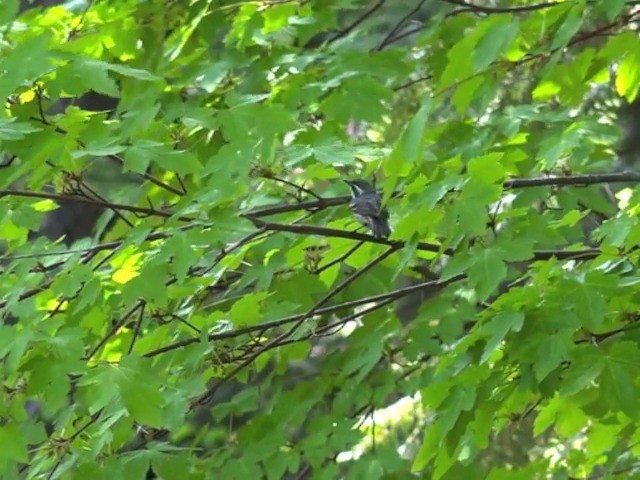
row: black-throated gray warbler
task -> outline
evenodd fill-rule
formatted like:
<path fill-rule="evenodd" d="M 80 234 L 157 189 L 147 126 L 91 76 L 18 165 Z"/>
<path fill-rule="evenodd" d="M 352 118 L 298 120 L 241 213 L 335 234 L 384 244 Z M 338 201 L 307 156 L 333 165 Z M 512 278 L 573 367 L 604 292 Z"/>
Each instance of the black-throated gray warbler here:
<path fill-rule="evenodd" d="M 360 223 L 370 229 L 374 237 L 379 238 L 385 238 L 389 236 L 391 232 L 388 222 L 389 213 L 387 209 L 382 206 L 382 199 L 376 190 L 374 186 L 367 181 L 362 179 L 345 180 L 351 190 L 352 198 L 349 204 L 349 208 Z"/>

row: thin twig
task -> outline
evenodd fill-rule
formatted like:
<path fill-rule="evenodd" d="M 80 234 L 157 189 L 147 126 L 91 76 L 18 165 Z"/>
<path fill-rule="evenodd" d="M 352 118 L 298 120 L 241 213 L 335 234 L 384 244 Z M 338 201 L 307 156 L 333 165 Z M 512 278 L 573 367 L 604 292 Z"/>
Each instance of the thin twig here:
<path fill-rule="evenodd" d="M 106 199 L 84 182 L 80 183 L 80 193 L 90 200 L 92 200 L 104 203 L 109 203 Z M 110 208 L 111 211 L 131 228 L 134 227 L 133 223 L 126 218 L 123 213 L 118 210 L 114 208 Z M 86 189 L 93 197 L 93 198 L 85 193 L 82 189 Z"/>
<path fill-rule="evenodd" d="M 553 7 L 576 2 L 545 2 L 531 5 L 508 7 L 489 7 L 478 5 L 462 0 L 439 0 L 442 2 L 458 6 L 465 7 L 465 11 L 488 14 L 522 13 L 534 11 Z M 458 10 L 457 13 L 462 13 L 462 10 Z"/>
<path fill-rule="evenodd" d="M 394 301 L 412 293 L 431 288 L 440 289 L 447 285 L 466 278 L 464 274 L 459 274 L 445 281 L 434 280 L 399 289 L 386 293 L 358 299 L 319 309 L 315 312 L 317 315 L 333 313 L 342 310 L 357 307 L 369 303 L 381 302 L 388 300 Z M 268 329 L 279 327 L 297 321 L 304 315 L 304 313 L 290 316 L 256 325 L 241 328 L 208 336 L 208 341 L 217 341 L 236 337 L 258 331 L 265 331 Z M 189 338 L 157 349 L 149 352 L 144 355 L 146 357 L 153 357 L 170 351 L 188 346 L 199 342 L 200 338 Z"/>
<path fill-rule="evenodd" d="M 128 349 L 127 354 L 131 354 L 135 344 L 136 340 L 139 335 L 144 315 L 146 304 L 143 300 L 139 309 L 139 314 L 138 318 L 132 339 Z"/>
<path fill-rule="evenodd" d="M 317 199 L 319 201 L 323 203 L 324 199 L 311 190 L 303 186 L 294 183 L 282 178 L 271 175 L 263 175 L 262 178 L 269 179 L 292 187 L 299 191 L 306 193 L 311 196 Z"/>
<path fill-rule="evenodd" d="M 416 79 L 405 82 L 405 83 L 395 87 L 392 89 L 396 92 L 410 87 L 418 83 L 429 80 L 433 79 L 433 75 L 425 75 L 427 76 L 420 77 Z"/>
<path fill-rule="evenodd" d="M 144 306 L 144 301 L 140 300 L 117 322 L 116 322 L 103 338 L 97 343 L 83 359 L 87 360 L 91 359 L 114 334 L 119 330 L 136 311 Z"/>
<path fill-rule="evenodd" d="M 421 0 L 418 4 L 403 17 L 400 20 L 389 32 L 384 38 L 380 44 L 375 48 L 375 51 L 381 51 L 385 47 L 387 43 L 402 27 L 408 19 L 412 17 L 415 13 L 419 11 L 422 6 L 427 0 Z"/>
<path fill-rule="evenodd" d="M 361 241 L 349 249 L 346 253 L 336 259 L 335 259 L 320 267 L 314 271 L 315 274 L 319 274 L 335 265 L 344 261 L 363 245 L 364 245 L 365 241 Z"/>
<path fill-rule="evenodd" d="M 372 8 L 359 17 L 353 22 L 342 30 L 336 33 L 328 42 L 329 43 L 335 42 L 337 40 L 346 36 L 368 18 L 380 8 L 384 4 L 386 0 L 379 0 Z"/>

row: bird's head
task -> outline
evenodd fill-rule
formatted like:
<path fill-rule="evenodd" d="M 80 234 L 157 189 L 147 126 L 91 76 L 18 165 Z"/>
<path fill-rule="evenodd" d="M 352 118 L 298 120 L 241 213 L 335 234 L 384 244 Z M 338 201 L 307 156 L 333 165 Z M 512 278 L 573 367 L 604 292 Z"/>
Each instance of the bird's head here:
<path fill-rule="evenodd" d="M 374 193 L 376 192 L 375 188 L 372 184 L 367 181 L 363 179 L 357 179 L 353 180 L 344 180 L 349 186 L 351 190 L 352 196 L 355 197 L 359 196 L 365 193 Z"/>

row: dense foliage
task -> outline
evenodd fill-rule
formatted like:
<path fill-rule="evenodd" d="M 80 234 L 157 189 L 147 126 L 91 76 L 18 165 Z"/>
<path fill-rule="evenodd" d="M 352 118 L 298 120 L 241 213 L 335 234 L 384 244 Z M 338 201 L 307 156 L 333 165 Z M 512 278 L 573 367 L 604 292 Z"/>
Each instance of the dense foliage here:
<path fill-rule="evenodd" d="M 620 0 L 509 1 L 299 0 L 229 1 L 107 0 L 38 3 L 0 1 L 0 95 L 5 101 L 0 121 L 0 307 L 4 324 L 0 325 L 0 477 L 39 479 L 430 478 L 551 479 L 628 478 L 640 474 L 640 315 L 638 158 L 640 65 L 639 2 Z M 391 238 L 374 238 L 350 215 L 346 179 L 374 179 L 391 214 Z"/>

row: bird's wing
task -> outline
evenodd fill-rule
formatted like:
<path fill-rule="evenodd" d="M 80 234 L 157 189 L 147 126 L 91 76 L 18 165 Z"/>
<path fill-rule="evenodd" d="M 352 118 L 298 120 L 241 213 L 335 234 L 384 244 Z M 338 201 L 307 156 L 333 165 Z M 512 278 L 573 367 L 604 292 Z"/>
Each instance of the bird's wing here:
<path fill-rule="evenodd" d="M 352 211 L 355 213 L 365 216 L 384 219 L 388 218 L 388 211 L 385 209 L 381 209 L 381 200 L 378 194 L 364 194 L 351 201 L 349 205 Z"/>

